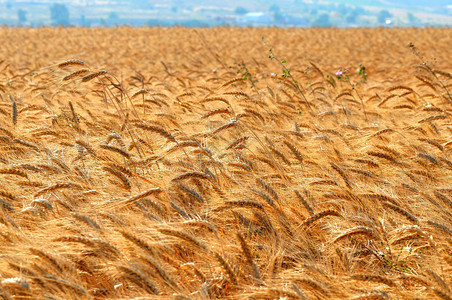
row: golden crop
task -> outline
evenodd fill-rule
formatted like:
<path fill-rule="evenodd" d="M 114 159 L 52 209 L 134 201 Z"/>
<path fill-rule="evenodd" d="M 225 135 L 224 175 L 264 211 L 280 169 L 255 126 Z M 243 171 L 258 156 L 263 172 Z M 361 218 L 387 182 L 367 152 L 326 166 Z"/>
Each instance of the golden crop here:
<path fill-rule="evenodd" d="M 5 299 L 89 299 L 146 297 L 150 299 L 294 299 L 451 299 L 452 293 L 452 120 L 451 29 L 329 29 L 219 28 L 207 29 L 122 27 L 111 29 L 67 28 L 0 28 L 0 296 Z"/>

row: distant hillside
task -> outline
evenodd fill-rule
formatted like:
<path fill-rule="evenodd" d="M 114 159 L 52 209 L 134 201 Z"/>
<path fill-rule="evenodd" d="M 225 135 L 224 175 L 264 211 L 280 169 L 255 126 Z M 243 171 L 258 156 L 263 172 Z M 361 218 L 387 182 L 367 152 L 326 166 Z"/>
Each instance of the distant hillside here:
<path fill-rule="evenodd" d="M 452 26 L 452 9 L 446 8 L 452 0 L 432 0 L 428 2 L 424 0 L 281 0 L 196 0 L 60 0 L 54 3 L 50 0 L 23 0 L 15 2 L 11 0 L 0 0 L 0 25 L 15 26 L 30 26 L 34 27 L 55 25 L 92 26 L 113 26 L 120 25 L 143 26 L 183 26 L 192 27 L 237 26 L 320 27 L 365 27 L 388 26 L 395 27 Z"/>
<path fill-rule="evenodd" d="M 179 5 L 204 6 L 229 7 L 231 8 L 241 6 L 248 8 L 260 8 L 260 10 L 266 10 L 273 5 L 277 5 L 282 8 L 286 6 L 290 6 L 294 4 L 310 3 L 319 4 L 327 2 L 334 4 L 335 3 L 340 3 L 361 6 L 373 6 L 398 7 L 402 6 L 407 7 L 415 6 L 428 8 L 441 7 L 452 4 L 450 0 L 433 0 L 429 1 L 421 0 L 380 0 L 376 1 L 372 0 L 330 0 L 322 1 L 316 0 L 312 1 L 302 0 L 281 0 L 277 1 L 273 0 L 251 0 L 247 1 L 235 0 L 226 1 L 220 0 L 202 0 L 198 1 L 190 0 L 152 0 L 148 2 L 154 5 Z M 136 1 L 130 0 L 123 0 L 122 2 L 130 1 L 132 3 Z M 142 3 L 147 1 L 138 1 Z"/>
<path fill-rule="evenodd" d="M 432 7 L 437 7 L 449 5 L 451 4 L 451 0 L 432 0 L 428 1 L 422 0 L 403 0 L 387 1 L 381 0 L 383 1 L 377 1 L 379 2 L 389 6 L 403 5 L 404 6 L 411 6 Z"/>

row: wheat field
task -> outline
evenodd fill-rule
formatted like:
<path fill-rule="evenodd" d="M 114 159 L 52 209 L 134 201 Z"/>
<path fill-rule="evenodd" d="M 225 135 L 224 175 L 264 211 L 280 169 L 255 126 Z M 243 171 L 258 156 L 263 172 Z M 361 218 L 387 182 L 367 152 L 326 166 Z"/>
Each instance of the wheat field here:
<path fill-rule="evenodd" d="M 230 28 L 195 29 L 177 28 L 5 28 L 0 28 L 0 295 L 2 299 L 452 299 L 452 182 L 452 29 L 320 29 Z"/>

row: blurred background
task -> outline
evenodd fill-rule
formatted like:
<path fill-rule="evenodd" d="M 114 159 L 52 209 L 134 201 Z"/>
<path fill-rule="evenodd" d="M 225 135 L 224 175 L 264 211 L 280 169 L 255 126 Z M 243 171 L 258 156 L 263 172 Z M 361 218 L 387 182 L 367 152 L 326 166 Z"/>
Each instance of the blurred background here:
<path fill-rule="evenodd" d="M 182 0 L 65 0 L 58 1 L 41 0 L 0 0 L 0 25 L 17 26 L 63 26 L 110 27 L 123 25 L 136 26 L 180 26 L 193 27 L 238 26 L 318 27 L 375 27 L 380 26 L 395 27 L 452 26 L 452 0 L 431 0 L 427 1 L 413 0 L 340 0 L 335 1 L 323 0 L 263 0 L 259 1 L 217 0 L 202 1 Z"/>

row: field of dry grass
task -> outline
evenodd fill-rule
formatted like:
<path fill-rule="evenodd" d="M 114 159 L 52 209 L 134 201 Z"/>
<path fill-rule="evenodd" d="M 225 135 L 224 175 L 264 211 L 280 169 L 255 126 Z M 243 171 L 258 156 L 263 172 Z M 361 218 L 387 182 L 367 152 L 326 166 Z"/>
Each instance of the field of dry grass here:
<path fill-rule="evenodd" d="M 101 299 L 105 298 L 194 299 L 452 299 L 452 74 L 452 29 L 250 29 L 224 28 L 206 29 L 162 28 L 70 29 L 57 28 L 22 29 L 0 28 L 0 295 L 2 299 Z"/>

